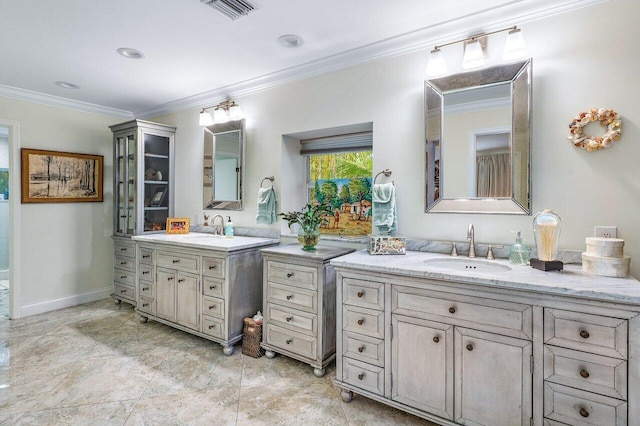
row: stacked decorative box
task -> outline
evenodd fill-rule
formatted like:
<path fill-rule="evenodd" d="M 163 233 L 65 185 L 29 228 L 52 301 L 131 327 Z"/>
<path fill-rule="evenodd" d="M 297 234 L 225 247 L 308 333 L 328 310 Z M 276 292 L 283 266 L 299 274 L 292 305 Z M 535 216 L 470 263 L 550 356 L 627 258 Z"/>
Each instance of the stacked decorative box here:
<path fill-rule="evenodd" d="M 582 268 L 583 272 L 595 275 L 611 277 L 626 277 L 629 271 L 630 257 L 623 255 L 624 239 L 612 238 L 586 237 L 586 244 L 587 251 L 582 254 Z"/>

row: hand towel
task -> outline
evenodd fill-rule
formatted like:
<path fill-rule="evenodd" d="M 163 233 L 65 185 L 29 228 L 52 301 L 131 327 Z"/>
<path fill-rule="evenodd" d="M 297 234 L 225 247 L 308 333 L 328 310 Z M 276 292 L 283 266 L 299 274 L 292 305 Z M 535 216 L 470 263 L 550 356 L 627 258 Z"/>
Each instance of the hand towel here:
<path fill-rule="evenodd" d="M 258 192 L 257 205 L 257 211 L 256 222 L 259 224 L 273 224 L 276 220 L 276 196 L 272 187 L 268 188 L 260 188 Z"/>
<path fill-rule="evenodd" d="M 374 184 L 372 189 L 373 215 L 373 225 L 377 227 L 380 234 L 385 235 L 393 233 L 397 227 L 397 213 L 395 195 L 395 187 L 393 183 L 387 183 L 383 184 Z"/>

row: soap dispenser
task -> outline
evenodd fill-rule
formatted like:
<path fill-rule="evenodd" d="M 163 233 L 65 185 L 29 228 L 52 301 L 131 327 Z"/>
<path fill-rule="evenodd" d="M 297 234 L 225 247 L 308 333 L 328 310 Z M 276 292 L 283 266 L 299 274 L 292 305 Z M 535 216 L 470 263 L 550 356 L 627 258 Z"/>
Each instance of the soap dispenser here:
<path fill-rule="evenodd" d="M 521 231 L 517 231 L 516 236 L 516 242 L 510 247 L 509 254 L 509 260 L 511 264 L 518 265 L 527 265 L 529 261 L 529 254 L 528 250 L 522 243 Z"/>
<path fill-rule="evenodd" d="M 230 215 L 229 217 L 228 215 L 228 220 L 224 227 L 224 232 L 226 237 L 233 237 L 234 235 L 234 225 L 231 221 Z"/>

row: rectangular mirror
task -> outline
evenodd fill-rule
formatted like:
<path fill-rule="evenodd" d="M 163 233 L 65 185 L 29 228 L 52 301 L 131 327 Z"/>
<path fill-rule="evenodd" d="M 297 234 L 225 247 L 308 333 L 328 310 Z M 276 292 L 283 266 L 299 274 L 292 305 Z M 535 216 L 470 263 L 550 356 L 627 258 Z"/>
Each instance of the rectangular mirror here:
<path fill-rule="evenodd" d="M 245 137 L 244 120 L 239 120 L 221 124 L 215 124 L 204 128 L 203 190 L 203 209 L 242 210 L 243 180 L 243 170 Z"/>
<path fill-rule="evenodd" d="M 530 120 L 531 98 L 531 61 L 529 60 L 431 80 L 425 81 L 426 134 L 426 212 L 460 213 L 530 214 Z"/>

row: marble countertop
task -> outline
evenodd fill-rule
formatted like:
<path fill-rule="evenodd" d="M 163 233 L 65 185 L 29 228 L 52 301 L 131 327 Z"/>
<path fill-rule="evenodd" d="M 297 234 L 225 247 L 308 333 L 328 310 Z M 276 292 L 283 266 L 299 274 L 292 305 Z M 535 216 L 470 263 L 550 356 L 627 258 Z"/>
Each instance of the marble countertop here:
<path fill-rule="evenodd" d="M 310 251 L 304 251 L 301 244 L 291 244 L 287 245 L 283 245 L 276 247 L 271 247 L 260 250 L 264 253 L 271 253 L 280 255 L 325 260 L 335 258 L 352 252 L 356 249 L 348 248 L 344 248 L 332 246 L 326 246 L 320 245 L 316 246 L 316 250 Z"/>
<path fill-rule="evenodd" d="M 447 280 L 506 289 L 525 290 L 554 295 L 567 295 L 588 299 L 640 305 L 640 282 L 633 277 L 621 278 L 613 278 L 584 274 L 580 265 L 564 265 L 564 271 L 544 272 L 528 266 L 510 265 L 507 259 L 498 259 L 490 261 L 481 258 L 469 259 L 476 262 L 490 262 L 512 268 L 493 272 L 454 270 L 425 263 L 429 259 L 459 259 L 463 261 L 468 258 L 462 256 L 455 258 L 445 255 L 432 253 L 408 251 L 406 255 L 370 255 L 365 249 L 347 255 L 332 259 L 331 264 L 336 267 L 360 268 L 367 271 L 441 280 Z"/>
<path fill-rule="evenodd" d="M 145 242 L 198 249 L 216 250 L 220 251 L 229 252 L 246 249 L 271 245 L 280 243 L 277 239 L 241 236 L 234 236 L 229 238 L 215 235 L 208 233 L 192 233 L 186 234 L 156 234 L 133 236 L 132 239 L 136 241 Z"/>

